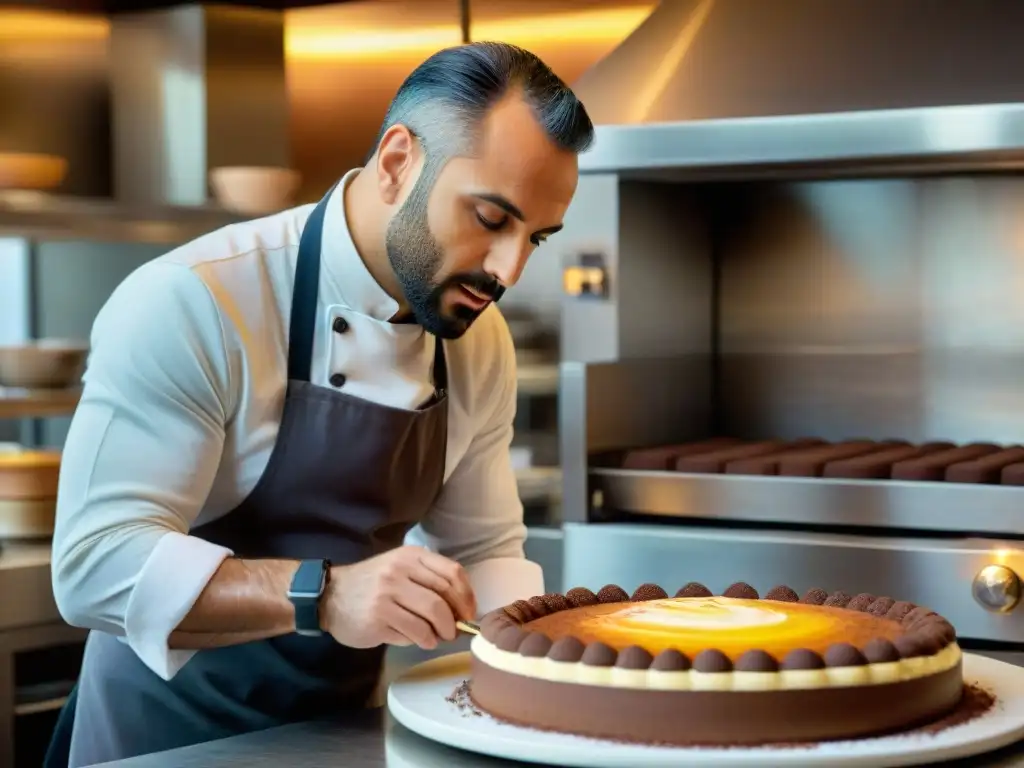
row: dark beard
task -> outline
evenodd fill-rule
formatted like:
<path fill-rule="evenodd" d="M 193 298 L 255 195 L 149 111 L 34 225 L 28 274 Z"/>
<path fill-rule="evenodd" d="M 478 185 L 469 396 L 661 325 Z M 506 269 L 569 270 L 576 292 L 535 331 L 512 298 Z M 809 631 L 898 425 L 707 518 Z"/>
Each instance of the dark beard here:
<path fill-rule="evenodd" d="M 444 262 L 443 252 L 429 230 L 427 219 L 427 205 L 428 189 L 420 189 L 427 175 L 423 173 L 405 202 L 390 222 L 386 235 L 386 248 L 390 264 L 415 321 L 428 332 L 442 339 L 456 339 L 462 336 L 483 310 L 476 310 L 457 303 L 451 312 L 444 311 L 442 304 L 444 292 L 454 286 L 464 285 L 497 303 L 506 289 L 494 278 L 482 272 L 454 274 L 437 283 L 437 275 Z"/>

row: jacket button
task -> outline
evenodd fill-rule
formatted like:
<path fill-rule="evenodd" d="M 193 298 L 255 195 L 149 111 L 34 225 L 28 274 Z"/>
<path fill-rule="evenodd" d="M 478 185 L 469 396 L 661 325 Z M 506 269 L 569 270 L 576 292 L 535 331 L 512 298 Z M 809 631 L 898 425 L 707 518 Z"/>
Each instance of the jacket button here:
<path fill-rule="evenodd" d="M 338 388 L 342 387 L 346 383 L 347 378 L 344 374 L 340 373 L 334 373 L 329 377 L 329 382 L 333 387 Z"/>
<path fill-rule="evenodd" d="M 334 319 L 332 327 L 335 333 L 342 334 L 346 332 L 349 328 L 349 324 L 344 318 L 339 316 Z"/>

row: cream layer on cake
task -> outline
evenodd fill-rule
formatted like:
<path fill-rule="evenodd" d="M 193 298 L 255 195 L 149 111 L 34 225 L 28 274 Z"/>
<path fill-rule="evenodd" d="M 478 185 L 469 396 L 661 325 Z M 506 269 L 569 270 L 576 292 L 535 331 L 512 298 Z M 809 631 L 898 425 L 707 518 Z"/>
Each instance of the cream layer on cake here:
<path fill-rule="evenodd" d="M 934 655 L 904 659 L 898 661 L 845 667 L 829 667 L 811 670 L 782 670 L 774 672 L 750 672 L 740 671 L 718 672 L 642 670 L 590 666 L 580 662 L 561 662 L 546 658 L 527 658 L 515 652 L 502 651 L 481 636 L 476 636 L 471 643 L 471 652 L 484 663 L 502 671 L 551 681 L 628 688 L 671 690 L 724 690 L 747 691 L 792 690 L 831 687 L 847 687 L 901 682 L 940 673 L 953 668 L 961 661 L 961 649 L 953 642 Z"/>

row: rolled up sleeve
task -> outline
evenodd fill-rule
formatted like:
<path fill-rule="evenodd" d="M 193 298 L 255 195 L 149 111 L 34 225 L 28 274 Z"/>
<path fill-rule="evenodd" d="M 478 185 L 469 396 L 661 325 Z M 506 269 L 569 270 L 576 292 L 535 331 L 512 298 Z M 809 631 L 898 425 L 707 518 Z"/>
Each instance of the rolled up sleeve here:
<path fill-rule="evenodd" d="M 186 266 L 151 262 L 128 277 L 109 298 L 94 324 L 82 398 L 73 418 L 63 452 L 53 547 L 52 582 L 58 609 L 68 623 L 123 637 L 145 664 L 164 679 L 170 679 L 195 652 L 169 649 L 168 639 L 230 551 L 188 534 L 206 500 L 221 458 L 230 406 L 229 363 L 219 312 L 205 284 Z"/>
<path fill-rule="evenodd" d="M 412 529 L 406 539 L 407 543 L 423 546 L 458 561 L 466 568 L 477 597 L 478 611 L 481 615 L 491 610 L 544 592 L 543 572 L 539 565 L 526 559 L 524 549 L 527 532 L 510 450 L 513 436 L 517 399 L 515 351 L 506 327 L 502 321 L 500 343 L 500 380 L 495 388 L 491 414 L 448 479 L 438 500 L 421 524 Z"/>

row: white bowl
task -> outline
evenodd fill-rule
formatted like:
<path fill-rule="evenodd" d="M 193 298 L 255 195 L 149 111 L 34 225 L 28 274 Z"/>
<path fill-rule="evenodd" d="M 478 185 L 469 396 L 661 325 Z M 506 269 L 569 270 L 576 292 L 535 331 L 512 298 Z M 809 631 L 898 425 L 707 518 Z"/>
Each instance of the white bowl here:
<path fill-rule="evenodd" d="M 45 339 L 14 346 L 0 346 L 0 386 L 31 389 L 60 389 L 79 385 L 87 360 L 89 348 L 86 343 L 55 339 Z"/>
<path fill-rule="evenodd" d="M 265 215 L 285 209 L 289 206 L 301 182 L 301 175 L 292 169 L 273 167 L 237 167 L 217 167 L 210 172 L 210 185 L 217 202 L 227 210 L 246 215 Z"/>

